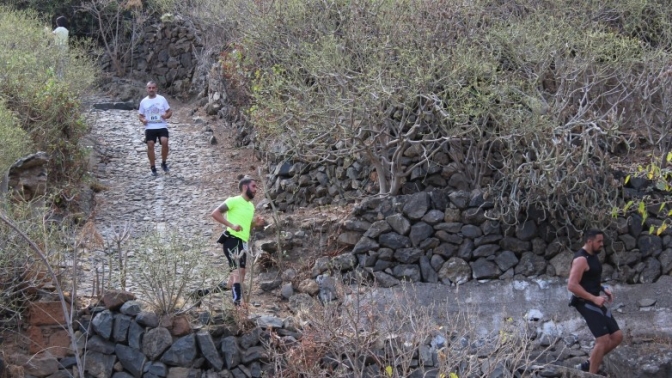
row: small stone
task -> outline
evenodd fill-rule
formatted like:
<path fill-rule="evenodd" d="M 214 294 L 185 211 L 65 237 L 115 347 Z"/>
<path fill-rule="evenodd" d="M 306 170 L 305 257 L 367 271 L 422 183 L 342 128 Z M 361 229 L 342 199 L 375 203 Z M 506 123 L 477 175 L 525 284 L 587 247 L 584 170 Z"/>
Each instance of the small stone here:
<path fill-rule="evenodd" d="M 281 297 L 288 300 L 294 293 L 293 287 L 292 283 L 287 283 L 283 285 L 281 289 Z"/>
<path fill-rule="evenodd" d="M 314 280 L 310 279 L 304 279 L 298 286 L 298 291 L 312 296 L 316 295 L 319 291 L 319 287 L 318 283 Z"/>
<path fill-rule="evenodd" d="M 265 292 L 268 292 L 273 290 L 277 288 L 282 284 L 282 280 L 280 279 L 275 279 L 273 280 L 267 280 L 260 282 L 260 289 Z"/>
<path fill-rule="evenodd" d="M 173 320 L 172 328 L 170 330 L 172 335 L 178 337 L 188 335 L 191 331 L 191 326 L 189 320 L 186 316 L 176 316 Z"/>
<path fill-rule="evenodd" d="M 656 301 L 655 299 L 645 298 L 638 300 L 638 304 L 640 308 L 645 307 L 649 307 L 655 305 Z"/>

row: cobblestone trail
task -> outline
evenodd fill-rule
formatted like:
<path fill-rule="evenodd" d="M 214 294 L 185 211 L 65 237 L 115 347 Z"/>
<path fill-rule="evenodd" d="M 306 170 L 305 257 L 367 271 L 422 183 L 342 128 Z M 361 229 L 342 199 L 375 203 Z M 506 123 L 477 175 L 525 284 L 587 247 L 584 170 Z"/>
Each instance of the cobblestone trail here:
<path fill-rule="evenodd" d="M 156 230 L 160 233 L 172 231 L 206 243 L 210 256 L 216 256 L 218 250 L 213 235 L 221 230 L 208 215 L 212 209 L 225 198 L 236 193 L 237 177 L 241 170 L 236 161 L 229 162 L 241 153 L 219 145 L 211 145 L 209 141 L 212 132 L 200 118 L 186 115 L 188 109 L 176 110 L 169 124 L 169 141 L 170 151 L 168 161 L 170 172 L 166 174 L 159 169 L 159 177 L 153 177 L 149 167 L 144 140 L 144 129 L 137 118 L 137 111 L 110 110 L 106 111 L 92 110 L 89 114 L 92 126 L 91 139 L 98 158 L 92 172 L 93 176 L 109 189 L 96 194 L 96 206 L 94 216 L 96 229 L 109 245 L 126 225 L 130 228 L 130 238 L 136 238 L 148 230 Z M 102 250 L 90 250 L 85 259 L 79 259 L 84 274 L 80 277 L 79 292 L 83 294 L 91 293 L 96 270 L 101 270 L 108 258 Z M 157 168 L 160 164 L 160 145 L 156 144 Z M 129 266 L 133 266 L 133 250 L 129 259 Z M 134 287 L 132 281 L 127 289 L 133 291 Z M 214 259 L 216 264 L 221 264 L 221 259 Z"/>

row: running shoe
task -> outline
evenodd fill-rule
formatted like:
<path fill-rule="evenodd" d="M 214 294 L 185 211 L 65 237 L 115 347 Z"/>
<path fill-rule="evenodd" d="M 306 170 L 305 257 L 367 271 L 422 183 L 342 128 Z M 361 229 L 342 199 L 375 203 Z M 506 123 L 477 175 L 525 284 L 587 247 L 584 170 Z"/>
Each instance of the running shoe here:
<path fill-rule="evenodd" d="M 190 294 L 190 297 L 195 299 L 199 299 L 202 298 L 210 293 L 210 290 L 206 288 L 207 289 L 200 289 L 196 290 Z"/>
<path fill-rule="evenodd" d="M 167 173 L 168 171 L 169 173 L 169 167 L 168 169 L 167 163 L 163 162 L 162 161 L 161 166 L 162 170 Z"/>
<path fill-rule="evenodd" d="M 220 282 L 217 287 L 212 291 L 217 292 L 229 291 L 230 289 L 227 285 L 227 283 L 225 282 Z"/>
<path fill-rule="evenodd" d="M 584 372 L 588 372 L 589 370 L 590 365 L 590 361 L 588 360 L 585 361 L 575 366 L 575 368 Z"/>
<path fill-rule="evenodd" d="M 211 293 L 221 293 L 221 292 L 230 290 L 227 286 L 226 282 L 222 282 L 213 288 L 204 288 L 198 289 L 192 292 L 190 295 L 193 298 L 199 299 Z"/>

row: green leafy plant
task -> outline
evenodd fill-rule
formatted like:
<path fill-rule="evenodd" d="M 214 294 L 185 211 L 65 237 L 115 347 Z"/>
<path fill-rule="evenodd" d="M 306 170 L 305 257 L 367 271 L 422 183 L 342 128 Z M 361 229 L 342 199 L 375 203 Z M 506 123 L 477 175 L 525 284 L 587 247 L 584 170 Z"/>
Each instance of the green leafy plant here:
<path fill-rule="evenodd" d="M 13 163 L 24 154 L 29 147 L 28 135 L 20 126 L 16 119 L 4 105 L 0 102 L 0 138 L 3 142 L 0 146 L 0 173 L 6 172 Z"/>
<path fill-rule="evenodd" d="M 649 227 L 648 232 L 652 235 L 660 235 L 670 227 L 670 217 L 672 217 L 672 198 L 669 197 L 672 192 L 672 169 L 666 166 L 662 167 L 653 161 L 645 166 L 639 165 L 637 171 L 634 175 L 637 177 L 645 178 L 651 182 L 653 187 L 662 195 L 655 196 L 648 194 L 641 197 L 630 200 L 621 207 L 613 207 L 611 214 L 615 218 L 620 215 L 627 216 L 633 211 L 641 217 L 641 224 L 644 225 L 649 217 L 649 213 L 652 209 L 656 214 L 664 214 L 662 221 L 658 224 L 652 223 Z M 664 159 L 665 165 L 672 163 L 672 152 L 668 152 Z M 631 181 L 633 174 L 625 177 L 623 184 L 626 185 Z"/>

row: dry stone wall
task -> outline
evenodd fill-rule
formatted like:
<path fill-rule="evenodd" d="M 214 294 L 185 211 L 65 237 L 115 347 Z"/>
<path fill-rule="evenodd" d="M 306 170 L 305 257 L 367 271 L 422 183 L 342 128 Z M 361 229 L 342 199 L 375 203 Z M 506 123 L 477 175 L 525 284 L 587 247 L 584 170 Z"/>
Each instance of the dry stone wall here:
<path fill-rule="evenodd" d="M 166 88 L 172 94 L 180 94 L 189 91 L 198 63 L 198 57 L 202 53 L 203 47 L 201 32 L 195 27 L 176 17 L 172 22 L 162 22 L 145 26 L 140 35 L 132 54 L 132 58 L 124 61 L 124 69 L 126 73 L 130 73 L 133 77 L 143 80 L 153 80 L 157 82 L 160 88 Z M 114 67 L 110 58 L 107 54 L 101 62 L 103 69 L 113 71 Z"/>
<path fill-rule="evenodd" d="M 75 321 L 77 343 L 86 376 L 100 378 L 251 378 L 282 376 L 275 369 L 283 365 L 273 364 L 273 352 L 287 353 L 289 357 L 302 354 L 288 352 L 295 348 L 316 348 L 301 342 L 305 333 L 295 326 L 293 318 L 282 319 L 272 316 L 262 316 L 256 319 L 256 326 L 244 333 L 232 326 L 212 326 L 207 329 L 192 329 L 188 316 L 160 317 L 151 312 L 143 311 L 141 304 L 129 292 L 109 292 L 104 295 L 101 304 L 83 309 Z M 438 333 L 410 351 L 402 350 L 390 352 L 391 348 L 400 348 L 389 340 L 367 353 L 378 357 L 362 360 L 364 376 L 375 377 L 387 376 L 386 367 L 392 366 L 406 377 L 438 377 L 444 362 L 441 357 L 454 343 L 448 336 Z M 562 366 L 571 366 L 577 360 L 587 358 L 574 337 L 564 340 L 546 335 L 530 342 L 530 348 L 533 352 L 535 366 L 518 368 L 519 377 L 570 377 L 574 375 Z M 19 367 L 26 376 L 56 378 L 77 376 L 76 359 L 68 344 L 57 345 L 47 342 L 42 351 L 33 355 L 13 354 L 7 359 L 12 368 Z M 501 375 L 506 369 L 501 356 L 496 357 L 492 355 L 498 342 L 497 338 L 484 337 L 472 341 L 465 336 L 458 339 L 459 349 L 464 349 L 464 357 L 472 356 L 479 361 L 472 369 L 485 372 L 493 365 L 500 365 Z M 327 354 L 315 362 L 325 372 L 336 370 L 347 372 L 350 359 L 333 354 Z M 52 302 L 39 307 L 43 310 L 61 304 Z M 532 323 L 520 325 L 531 330 L 536 326 Z M 298 362 L 290 358 L 283 362 L 289 364 Z M 48 325 L 35 323 L 36 329 Z M 60 354 L 51 353 L 57 346 Z M 314 306 L 317 302 L 309 302 L 306 306 Z M 63 341 L 70 341 L 66 334 Z M 43 319 L 38 314 L 34 319 Z"/>
<path fill-rule="evenodd" d="M 339 244 L 353 248 L 351 253 L 338 257 L 338 261 L 349 261 L 342 267 L 362 269 L 374 276 L 379 285 L 386 287 L 398 285 L 402 281 L 459 284 L 474 280 L 520 278 L 543 275 L 567 277 L 574 251 L 581 247 L 581 242 L 556 232 L 548 221 L 531 217 L 514 227 L 505 227 L 497 221 L 488 218 L 488 210 L 494 205 L 485 199 L 481 190 L 436 190 L 398 197 L 365 199 L 355 210 L 351 220 L 344 224 L 345 230 L 338 237 Z M 603 264 L 603 280 L 633 283 L 650 283 L 665 275 L 672 274 L 672 235 L 668 232 L 659 235 L 652 235 L 642 228 L 642 223 L 622 218 L 615 229 L 607 231 L 608 238 L 599 257 Z M 317 266 L 313 273 L 320 274 L 333 266 L 334 262 Z"/>
<path fill-rule="evenodd" d="M 281 210 L 289 210 L 310 205 L 345 204 L 366 196 L 377 194 L 379 190 L 377 173 L 366 159 L 354 157 L 350 159 L 339 159 L 335 164 L 310 164 L 298 162 L 282 161 L 269 165 L 268 187 L 272 198 Z M 437 189 L 470 190 L 474 187 L 472 181 L 464 170 L 462 164 L 450 159 L 447 146 L 444 151 L 436 153 L 431 161 L 415 168 L 407 178 L 401 189 L 401 194 L 410 194 L 422 191 L 431 191 Z M 416 150 L 408 149 L 402 158 L 401 165 L 405 167 L 421 162 L 422 158 Z M 487 184 L 492 179 L 491 175 L 483 175 L 482 184 Z M 278 155 L 283 151 L 277 151 Z"/>
<path fill-rule="evenodd" d="M 153 378 L 166 377 L 176 378 L 225 377 L 267 377 L 272 369 L 264 343 L 269 340 L 271 328 L 279 340 L 290 343 L 300 339 L 300 332 L 288 321 L 270 316 L 263 316 L 257 319 L 257 327 L 244 333 L 231 326 L 213 327 L 209 330 L 192 329 L 188 316 L 160 317 L 152 312 L 143 311 L 140 302 L 136 301 L 130 292 L 107 292 L 100 305 L 88 307 L 81 312 L 74 323 L 78 345 L 87 376 L 102 378 L 114 377 L 118 378 L 137 377 Z M 36 377 L 59 377 L 76 376 L 76 360 L 69 346 L 69 337 L 65 334 L 65 343 L 55 344 L 50 340 L 43 340 L 40 351 L 31 350 L 32 356 L 13 355 L 9 362 L 25 367 L 26 373 Z M 51 333 L 59 323 L 51 321 L 45 323 L 37 320 L 52 318 L 42 313 L 49 306 L 61 306 L 57 301 L 44 304 L 38 302 L 32 305 L 36 310 L 31 310 L 31 327 L 38 333 Z"/>

